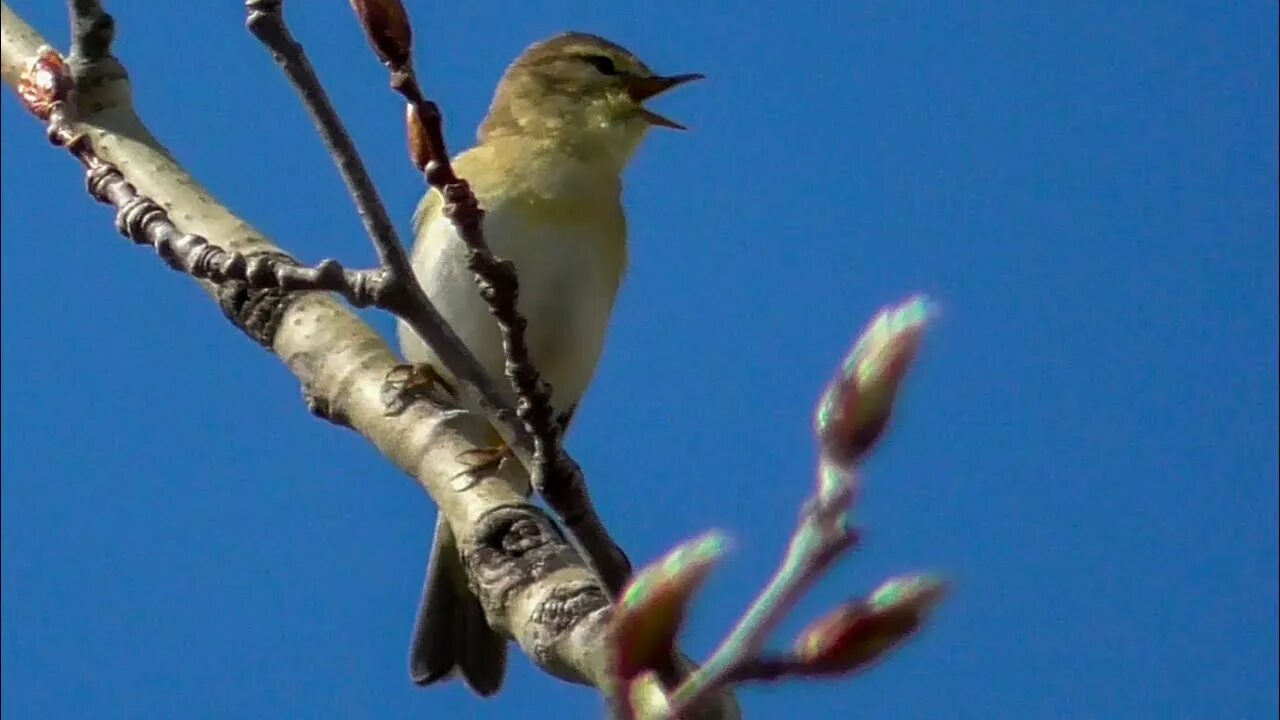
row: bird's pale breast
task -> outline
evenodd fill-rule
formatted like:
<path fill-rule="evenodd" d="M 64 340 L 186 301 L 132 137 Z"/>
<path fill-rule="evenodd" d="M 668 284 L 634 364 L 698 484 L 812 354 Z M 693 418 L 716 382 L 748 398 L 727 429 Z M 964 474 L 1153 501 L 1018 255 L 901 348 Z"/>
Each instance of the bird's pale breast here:
<path fill-rule="evenodd" d="M 484 236 L 495 254 L 514 263 L 519 279 L 519 308 L 529 324 L 526 333 L 532 358 L 545 380 L 552 385 L 552 404 L 560 412 L 577 403 L 590 382 L 601 353 L 608 322 L 625 263 L 624 230 L 620 222 L 601 223 L 579 213 L 565 212 L 555 203 L 532 203 L 522 199 L 485 203 L 486 209 Z M 425 291 L 453 329 L 493 377 L 503 379 L 504 359 L 500 334 L 465 265 L 465 250 L 451 223 L 437 213 L 427 223 L 414 251 L 413 264 Z M 434 354 L 403 324 L 400 329 L 402 346 L 408 359 L 420 362 L 434 360 Z"/>

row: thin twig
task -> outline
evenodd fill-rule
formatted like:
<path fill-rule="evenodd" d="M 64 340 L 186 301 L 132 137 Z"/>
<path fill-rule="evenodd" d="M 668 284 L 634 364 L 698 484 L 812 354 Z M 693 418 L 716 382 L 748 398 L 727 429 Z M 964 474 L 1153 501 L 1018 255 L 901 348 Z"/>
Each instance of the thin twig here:
<path fill-rule="evenodd" d="M 438 105 L 425 96 L 417 82 L 412 63 L 411 24 L 400 2 L 353 3 L 374 49 L 391 74 L 390 86 L 410 103 L 409 134 L 412 161 L 424 173 L 425 181 L 442 195 L 444 215 L 450 219 L 467 249 L 467 265 L 499 328 L 504 349 L 504 371 L 517 397 L 517 413 L 531 441 L 532 463 L 526 462 L 533 486 L 564 523 L 613 595 L 620 591 L 630 575 L 630 564 L 594 510 L 581 469 L 562 448 L 562 426 L 550 403 L 550 389 L 533 365 L 525 335 L 526 321 L 518 311 L 518 279 L 513 265 L 494 256 L 483 235 L 484 212 L 467 182 L 455 173 L 444 139 L 441 114 Z"/>
<path fill-rule="evenodd" d="M 512 413 L 510 395 L 497 386 L 431 303 L 413 273 L 409 259 L 376 189 L 351 139 L 301 47 L 292 36 L 284 22 L 281 0 L 248 0 L 246 25 L 252 34 L 267 47 L 282 70 L 298 91 L 354 200 L 358 211 L 386 273 L 382 289 L 384 296 L 379 304 L 399 316 L 432 347 L 440 361 L 463 386 L 468 398 L 492 417 L 497 431 L 528 467 L 532 468 L 532 443 L 522 424 L 510 421 Z"/>
<path fill-rule="evenodd" d="M 68 0 L 68 9 L 71 26 L 70 56 L 88 63 L 96 62 L 111 57 L 111 46 L 114 36 L 114 19 L 108 14 L 97 0 Z"/>
<path fill-rule="evenodd" d="M 454 224 L 467 249 L 467 263 L 500 331 L 504 350 L 505 373 L 518 397 L 517 414 L 532 437 L 533 449 L 532 484 L 581 545 L 612 595 L 619 593 L 631 575 L 630 562 L 614 541 L 594 509 L 581 468 L 565 451 L 561 442 L 563 429 L 550 403 L 550 387 L 542 380 L 530 356 L 525 334 L 526 321 L 517 310 L 518 278 L 511 263 L 494 256 L 484 238 L 482 228 L 483 212 L 467 182 L 456 175 L 450 162 L 443 135 L 441 115 L 437 105 L 425 97 L 418 86 L 411 67 L 406 66 L 392 70 L 392 87 L 411 103 L 431 159 L 422 170 L 429 185 L 441 193 L 444 203 L 443 212 Z"/>
<path fill-rule="evenodd" d="M 301 95 L 305 107 L 312 116 L 314 122 L 356 204 L 357 210 L 382 264 L 395 281 L 400 281 L 395 275 L 412 273 L 409 261 L 386 209 L 350 137 L 321 85 L 302 47 L 292 38 L 284 24 L 281 10 L 282 0 L 250 0 L 245 4 L 248 12 L 246 25 L 252 34 L 270 50 L 275 60 Z"/>
<path fill-rule="evenodd" d="M 695 706 L 742 675 L 750 664 L 759 660 L 764 643 L 778 624 L 804 594 L 831 566 L 833 562 L 857 543 L 857 534 L 846 525 L 845 514 L 853 499 L 855 470 L 842 477 L 839 488 L 823 488 L 807 502 L 782 563 L 733 629 L 708 660 L 671 694 L 672 718 L 680 717 L 683 710 Z"/>
<path fill-rule="evenodd" d="M 247 254 L 225 249 L 196 234 L 181 233 L 160 204 L 138 192 L 117 167 L 97 156 L 86 134 L 75 131 L 67 115 L 67 105 L 73 85 L 69 71 L 55 52 L 50 50 L 37 60 L 49 75 L 51 92 L 39 104 L 27 106 L 47 123 L 47 136 L 54 145 L 66 148 L 87 170 L 86 185 L 91 197 L 118 210 L 115 225 L 121 234 L 138 244 L 150 246 L 173 269 L 213 283 L 241 282 L 254 289 L 277 289 L 285 291 L 335 291 L 357 307 L 377 305 L 386 278 L 382 270 L 346 270 L 337 260 L 325 259 L 313 267 L 305 267 L 283 253 Z"/>

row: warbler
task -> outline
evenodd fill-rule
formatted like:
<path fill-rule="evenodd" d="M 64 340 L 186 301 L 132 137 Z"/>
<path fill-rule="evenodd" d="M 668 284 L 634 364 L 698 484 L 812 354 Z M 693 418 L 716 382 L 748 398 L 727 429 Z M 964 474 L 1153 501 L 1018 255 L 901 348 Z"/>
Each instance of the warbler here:
<path fill-rule="evenodd" d="M 519 283 L 518 309 L 527 321 L 526 337 L 533 363 L 552 389 L 551 404 L 558 415 L 568 418 L 589 385 L 600 357 L 613 305 L 627 265 L 626 221 L 621 201 L 621 174 L 651 126 L 684 129 L 681 125 L 646 108 L 642 102 L 671 88 L 702 77 L 696 73 L 661 77 L 625 48 L 592 34 L 568 32 L 530 46 L 505 70 L 477 135 L 478 144 L 454 158 L 455 171 L 469 182 L 484 212 L 483 233 L 494 254 L 514 263 Z M 507 640 L 489 627 L 479 602 L 468 590 L 452 530 L 439 518 L 410 649 L 410 674 L 415 683 L 426 686 L 459 671 L 466 684 L 483 697 L 498 691 L 504 678 Z M 414 219 L 413 268 L 431 301 L 493 379 L 505 383 L 503 351 L 499 331 L 466 266 L 465 248 L 450 220 L 443 216 L 441 194 L 431 189 L 419 204 Z M 446 382 L 453 379 L 418 336 L 402 322 L 398 333 L 406 360 L 430 365 Z"/>

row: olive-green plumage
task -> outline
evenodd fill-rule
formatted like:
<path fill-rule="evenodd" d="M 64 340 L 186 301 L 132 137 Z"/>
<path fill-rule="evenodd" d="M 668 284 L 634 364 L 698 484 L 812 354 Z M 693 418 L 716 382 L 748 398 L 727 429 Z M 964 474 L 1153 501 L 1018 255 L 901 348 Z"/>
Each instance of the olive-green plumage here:
<path fill-rule="evenodd" d="M 626 222 L 621 203 L 621 174 L 650 126 L 681 127 L 644 107 L 643 100 L 700 75 L 658 76 L 626 49 L 589 33 L 566 33 L 529 47 L 505 72 L 477 134 L 478 144 L 453 160 L 458 175 L 467 179 L 486 213 L 482 230 L 494 254 L 514 263 L 520 282 L 518 308 L 527 321 L 526 337 L 533 362 L 552 389 L 551 403 L 559 413 L 570 413 L 586 391 L 600 357 L 611 311 L 627 263 Z M 483 696 L 498 691 L 505 671 L 506 639 L 491 629 L 477 600 L 468 590 L 451 528 L 439 520 L 410 651 L 410 673 L 417 684 L 427 685 L 459 671 L 470 687 Z M 415 213 L 414 269 L 433 303 L 492 378 L 503 378 L 504 359 L 499 332 L 465 265 L 464 247 L 450 221 L 442 216 L 440 194 L 430 190 Z M 403 353 L 412 362 L 435 363 L 435 354 L 402 322 L 399 331 Z M 434 369 L 451 380 L 437 362 Z"/>

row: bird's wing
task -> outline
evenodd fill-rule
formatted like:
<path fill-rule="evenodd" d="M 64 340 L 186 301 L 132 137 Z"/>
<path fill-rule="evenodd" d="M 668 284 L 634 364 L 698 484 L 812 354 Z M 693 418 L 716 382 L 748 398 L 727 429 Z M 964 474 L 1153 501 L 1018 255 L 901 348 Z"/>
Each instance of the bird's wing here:
<path fill-rule="evenodd" d="M 481 202 L 482 207 L 486 205 L 483 199 L 486 195 L 485 189 L 493 187 L 495 182 L 503 177 L 501 173 L 495 178 L 486 162 L 486 158 L 492 155 L 488 148 L 480 145 L 458 154 L 452 161 L 454 171 L 468 182 L 472 191 Z M 428 190 L 420 201 L 413 216 L 413 230 L 415 238 L 419 237 L 423 226 L 440 217 L 443 207 L 442 194 L 433 188 Z"/>
<path fill-rule="evenodd" d="M 415 238 L 420 237 L 423 225 L 438 216 L 441 210 L 442 202 L 442 196 L 436 190 L 432 189 L 425 194 L 418 204 L 412 219 L 412 227 Z"/>

